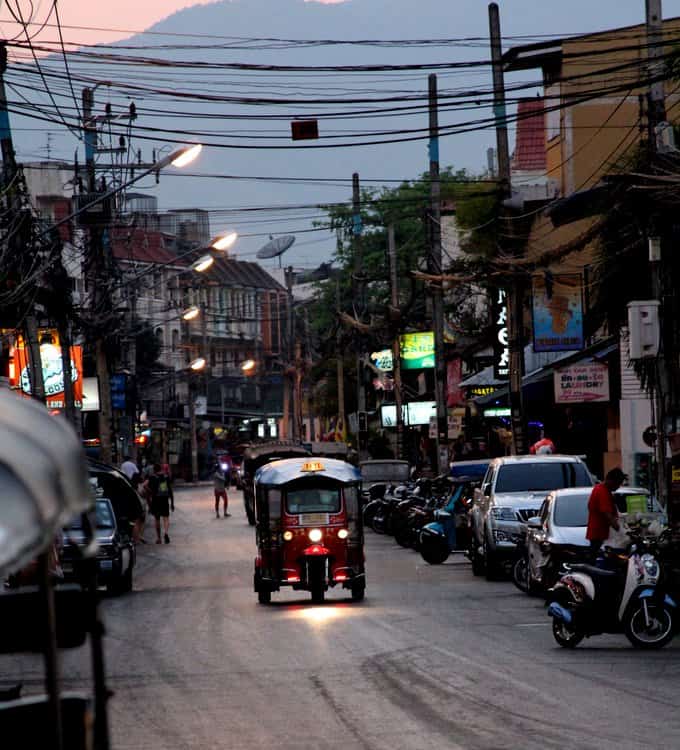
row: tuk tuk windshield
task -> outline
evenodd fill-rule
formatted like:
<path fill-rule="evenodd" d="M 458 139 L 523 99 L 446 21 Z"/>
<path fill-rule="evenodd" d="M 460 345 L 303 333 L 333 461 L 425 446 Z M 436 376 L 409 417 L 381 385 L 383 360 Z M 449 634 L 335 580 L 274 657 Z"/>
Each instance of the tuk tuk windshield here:
<path fill-rule="evenodd" d="M 286 509 L 289 514 L 296 514 L 320 512 L 325 513 L 335 513 L 339 512 L 341 507 L 340 488 L 334 487 L 316 487 L 312 488 L 301 488 L 289 489 L 286 494 Z"/>

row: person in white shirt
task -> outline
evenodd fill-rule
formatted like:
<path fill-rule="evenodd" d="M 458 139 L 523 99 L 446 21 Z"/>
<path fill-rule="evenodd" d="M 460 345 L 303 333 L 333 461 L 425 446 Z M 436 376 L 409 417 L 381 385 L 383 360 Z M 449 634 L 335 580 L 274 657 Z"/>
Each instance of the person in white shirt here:
<path fill-rule="evenodd" d="M 139 469 L 136 464 L 131 458 L 130 456 L 125 456 L 124 461 L 121 466 L 121 471 L 126 475 L 128 479 L 132 482 L 135 475 L 139 475 Z"/>

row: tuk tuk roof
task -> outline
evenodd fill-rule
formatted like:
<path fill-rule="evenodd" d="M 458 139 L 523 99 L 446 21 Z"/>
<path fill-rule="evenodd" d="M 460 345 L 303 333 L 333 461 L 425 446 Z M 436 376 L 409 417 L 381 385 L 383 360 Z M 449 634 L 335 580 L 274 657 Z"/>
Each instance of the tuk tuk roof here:
<path fill-rule="evenodd" d="M 327 458 L 315 459 L 303 458 L 286 459 L 272 462 L 261 467 L 255 474 L 255 481 L 260 484 L 273 485 L 285 484 L 292 481 L 303 478 L 316 477 L 331 479 L 345 483 L 359 482 L 362 478 L 358 469 L 349 463 L 340 460 Z M 309 470 L 306 465 L 318 463 L 318 470 Z"/>

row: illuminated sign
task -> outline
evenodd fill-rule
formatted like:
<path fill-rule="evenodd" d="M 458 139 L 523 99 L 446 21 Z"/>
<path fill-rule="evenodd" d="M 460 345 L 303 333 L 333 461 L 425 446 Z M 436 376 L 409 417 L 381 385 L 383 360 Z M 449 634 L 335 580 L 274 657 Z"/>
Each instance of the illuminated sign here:
<path fill-rule="evenodd" d="M 436 403 L 433 401 L 423 401 L 421 402 L 411 402 L 402 406 L 403 420 L 405 426 L 422 425 L 430 423 L 431 417 L 436 417 Z M 381 407 L 381 421 L 383 427 L 396 427 L 397 417 L 396 404 L 386 404 Z"/>
<path fill-rule="evenodd" d="M 42 343 L 40 347 L 40 354 L 47 409 L 61 409 L 65 408 L 64 395 L 64 380 L 61 353 L 61 347 L 54 343 Z M 9 374 L 10 386 L 28 396 L 32 394 L 28 352 L 21 337 L 18 337 L 16 346 L 12 349 Z M 82 347 L 74 345 L 71 349 L 71 366 L 74 401 L 77 408 L 81 408 L 83 403 L 82 380 Z M 47 333 L 52 337 L 52 341 L 59 341 L 56 332 L 41 332 L 43 335 Z"/>
<path fill-rule="evenodd" d="M 489 408 L 484 410 L 483 413 L 484 417 L 511 417 L 511 409 L 508 407 L 498 407 L 496 408 Z"/>
<path fill-rule="evenodd" d="M 400 337 L 400 346 L 402 365 L 402 369 L 417 369 L 434 368 L 435 364 L 434 332 L 430 331 L 404 334 Z"/>
<path fill-rule="evenodd" d="M 508 318 L 508 303 L 506 290 L 498 289 L 495 294 L 492 307 L 495 333 L 494 336 L 494 377 L 499 380 L 509 379 L 509 341 Z"/>
<path fill-rule="evenodd" d="M 370 353 L 370 359 L 376 368 L 383 371 L 389 371 L 393 370 L 393 354 L 391 349 L 385 349 Z"/>
<path fill-rule="evenodd" d="M 498 389 L 496 386 L 474 386 L 467 389 L 470 396 L 475 397 L 491 395 L 493 393 Z"/>
<path fill-rule="evenodd" d="M 304 462 L 300 470 L 300 471 L 305 472 L 318 472 L 325 471 L 325 465 L 320 461 L 308 461 Z"/>

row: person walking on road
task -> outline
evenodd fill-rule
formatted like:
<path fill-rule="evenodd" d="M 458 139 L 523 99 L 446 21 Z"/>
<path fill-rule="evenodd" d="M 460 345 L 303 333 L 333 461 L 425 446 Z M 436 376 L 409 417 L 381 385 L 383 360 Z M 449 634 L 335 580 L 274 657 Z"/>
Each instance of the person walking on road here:
<path fill-rule="evenodd" d="M 154 464 L 152 472 L 144 484 L 145 489 L 149 502 L 150 510 L 155 519 L 156 532 L 157 536 L 156 543 L 161 544 L 163 540 L 166 545 L 170 543 L 169 531 L 170 513 L 170 506 L 172 499 L 172 490 L 170 480 L 166 475 L 162 473 L 160 464 Z M 161 522 L 163 529 L 163 538 L 161 538 Z"/>
<path fill-rule="evenodd" d="M 220 517 L 219 511 L 220 499 L 223 500 L 225 518 L 231 515 L 228 511 L 228 497 L 226 487 L 228 479 L 227 474 L 218 461 L 215 466 L 214 477 L 213 475 L 214 483 L 215 509 L 216 518 Z"/>
<path fill-rule="evenodd" d="M 628 478 L 622 470 L 617 467 L 608 472 L 604 481 L 595 485 L 591 493 L 588 504 L 588 519 L 586 537 L 589 541 L 592 555 L 594 558 L 610 534 L 610 529 L 620 530 L 618 512 L 614 499 L 613 494 L 623 483 Z"/>

